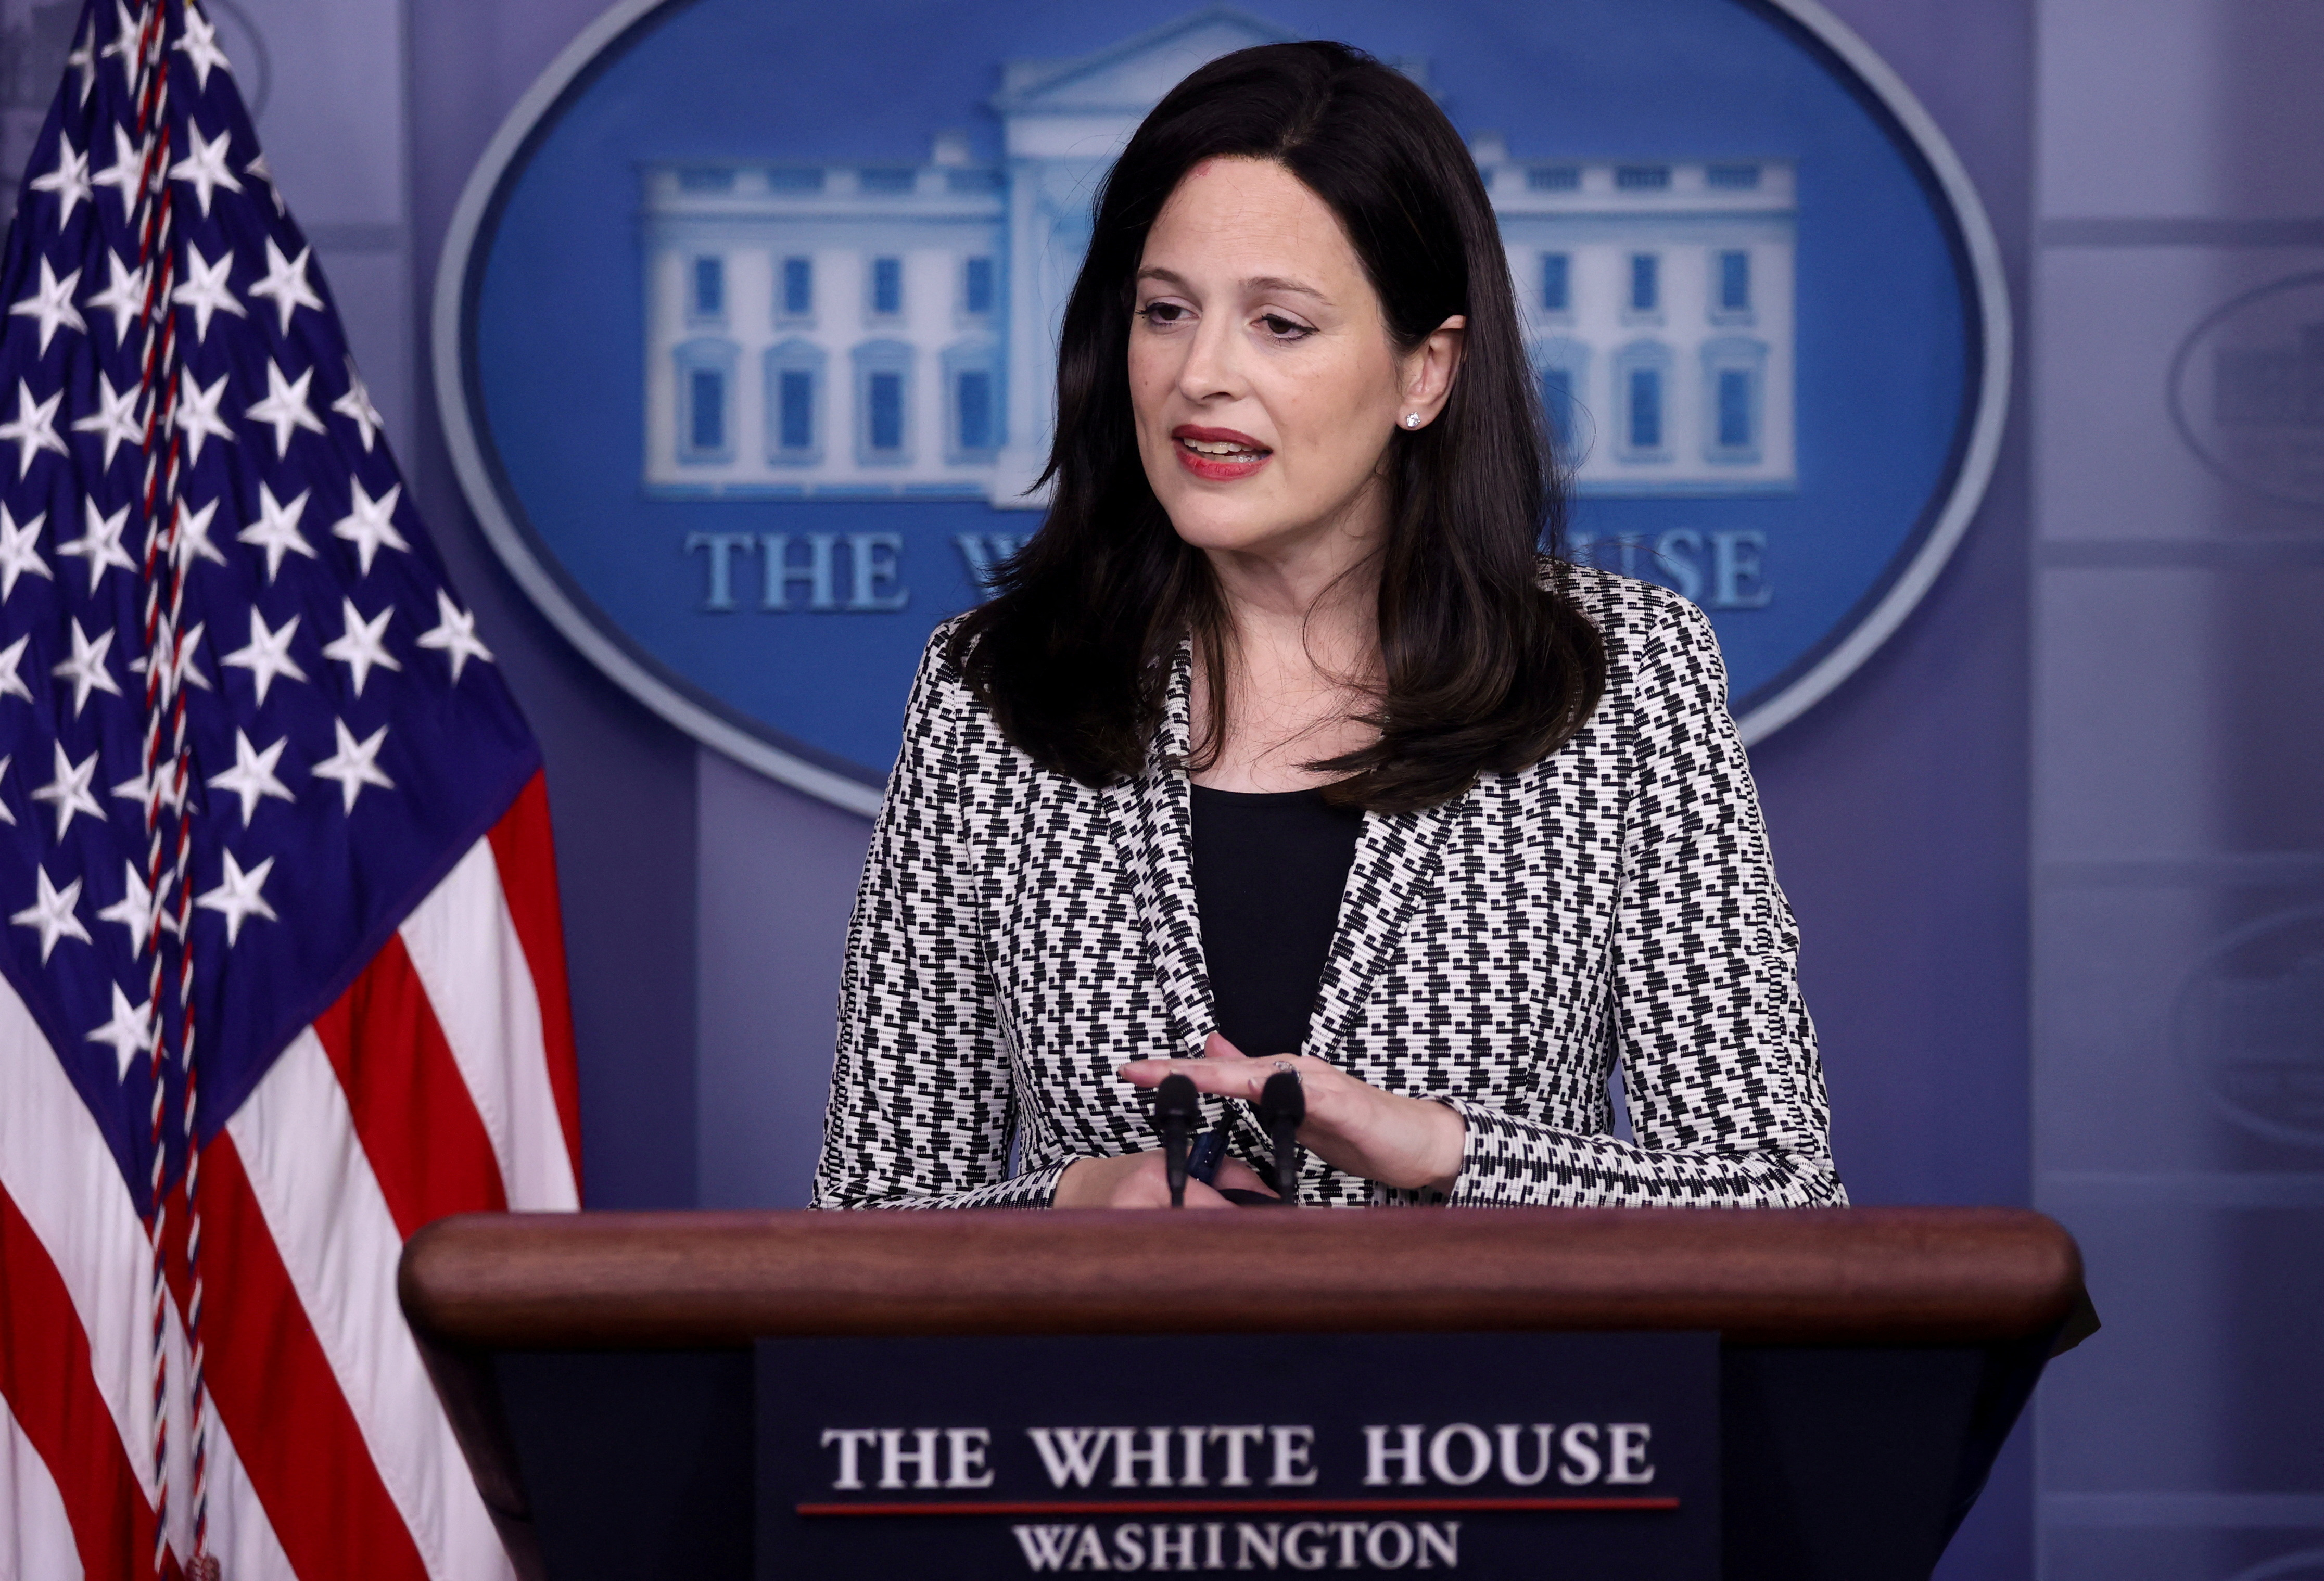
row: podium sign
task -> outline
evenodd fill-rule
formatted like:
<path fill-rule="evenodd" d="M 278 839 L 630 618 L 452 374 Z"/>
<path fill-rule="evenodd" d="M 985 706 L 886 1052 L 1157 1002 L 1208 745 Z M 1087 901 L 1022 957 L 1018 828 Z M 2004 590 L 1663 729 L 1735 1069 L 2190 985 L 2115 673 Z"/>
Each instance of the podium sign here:
<path fill-rule="evenodd" d="M 1720 1573 L 1719 1339 L 1714 1334 L 1509 1334 L 764 1339 L 757 1346 L 757 1574 L 766 1581 L 821 1581 L 843 1576 L 941 1576 L 958 1581 L 1054 1573 L 1443 1571 L 1478 1577 L 1538 1577 L 1547 1567 L 1602 1581 L 1708 1581 Z"/>

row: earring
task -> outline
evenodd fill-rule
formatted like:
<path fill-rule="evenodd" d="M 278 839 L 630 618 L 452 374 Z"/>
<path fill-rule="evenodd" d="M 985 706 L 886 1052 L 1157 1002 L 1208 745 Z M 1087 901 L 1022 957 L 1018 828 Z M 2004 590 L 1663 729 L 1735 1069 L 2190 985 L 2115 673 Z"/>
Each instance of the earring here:
<path fill-rule="evenodd" d="M 1407 413 L 1405 418 L 1405 424 L 1407 429 L 1416 429 L 1420 425 L 1421 419 L 1420 413 Z"/>

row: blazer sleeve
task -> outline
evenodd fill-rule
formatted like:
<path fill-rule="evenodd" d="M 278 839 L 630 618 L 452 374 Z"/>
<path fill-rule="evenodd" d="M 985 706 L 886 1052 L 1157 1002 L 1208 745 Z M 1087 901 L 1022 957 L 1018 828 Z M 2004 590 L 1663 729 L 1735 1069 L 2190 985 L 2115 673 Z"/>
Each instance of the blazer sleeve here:
<path fill-rule="evenodd" d="M 849 930 L 839 1007 L 839 1034 L 823 1146 L 810 1203 L 818 1209 L 1046 1207 L 1063 1164 L 1011 1178 L 1007 1172 L 1016 1114 L 1009 1057 L 979 919 L 977 864 L 986 842 L 975 837 L 976 792 L 963 748 L 973 705 L 964 684 L 943 658 L 948 630 L 940 628 L 924 655 L 907 705 L 902 748 L 877 819 Z"/>
<path fill-rule="evenodd" d="M 1776 881 L 1746 753 L 1728 710 L 1725 669 L 1707 616 L 1676 597 L 1637 655 L 1630 706 L 1623 873 L 1611 942 L 1609 1025 L 1621 1064 L 1636 1142 L 1565 1132 L 1466 1101 L 1453 1101 L 1468 1123 L 1464 1163 L 1448 1200 L 1463 1205 L 1845 1206 L 1829 1144 L 1829 1106 L 1813 1029 L 1797 987 L 1797 926 Z"/>

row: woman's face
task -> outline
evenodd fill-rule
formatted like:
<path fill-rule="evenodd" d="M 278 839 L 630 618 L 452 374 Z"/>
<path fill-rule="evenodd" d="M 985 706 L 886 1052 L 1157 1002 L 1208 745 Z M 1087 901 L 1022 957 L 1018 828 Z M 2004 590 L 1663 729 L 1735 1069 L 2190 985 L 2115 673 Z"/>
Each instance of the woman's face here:
<path fill-rule="evenodd" d="M 1200 164 L 1181 181 L 1148 233 L 1137 277 L 1128 364 L 1141 458 L 1151 486 L 1183 539 L 1205 550 L 1292 556 L 1337 535 L 1368 541 L 1385 519 L 1380 464 L 1392 433 L 1414 412 L 1425 423 L 1440 410 L 1457 348 L 1458 320 L 1418 351 L 1401 357 L 1393 346 L 1381 305 L 1333 211 L 1281 164 L 1231 157 Z"/>

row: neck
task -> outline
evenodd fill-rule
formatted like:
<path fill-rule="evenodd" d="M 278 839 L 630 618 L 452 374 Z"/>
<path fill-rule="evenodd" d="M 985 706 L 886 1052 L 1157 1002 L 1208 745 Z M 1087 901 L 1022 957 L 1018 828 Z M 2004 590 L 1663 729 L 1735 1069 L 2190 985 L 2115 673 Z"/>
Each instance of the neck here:
<path fill-rule="evenodd" d="M 1377 599 L 1379 574 L 1378 551 L 1386 533 L 1385 501 L 1373 488 L 1333 519 L 1284 543 L 1241 550 L 1207 549 L 1235 646 L 1249 662 L 1271 670 L 1304 653 L 1312 656 L 1314 666 L 1360 680 L 1369 677 L 1378 655 Z"/>
<path fill-rule="evenodd" d="M 1336 523 L 1285 546 L 1260 550 L 1206 551 L 1218 579 L 1226 622 L 1225 733 L 1216 758 L 1195 777 L 1198 784 L 1235 790 L 1288 790 L 1324 781 L 1298 766 L 1359 749 L 1370 734 L 1348 716 L 1364 711 L 1379 675 L 1378 593 L 1383 519 L 1373 531 L 1349 530 Z M 1198 650 L 1194 702 L 1198 737 L 1206 732 L 1213 699 Z"/>

